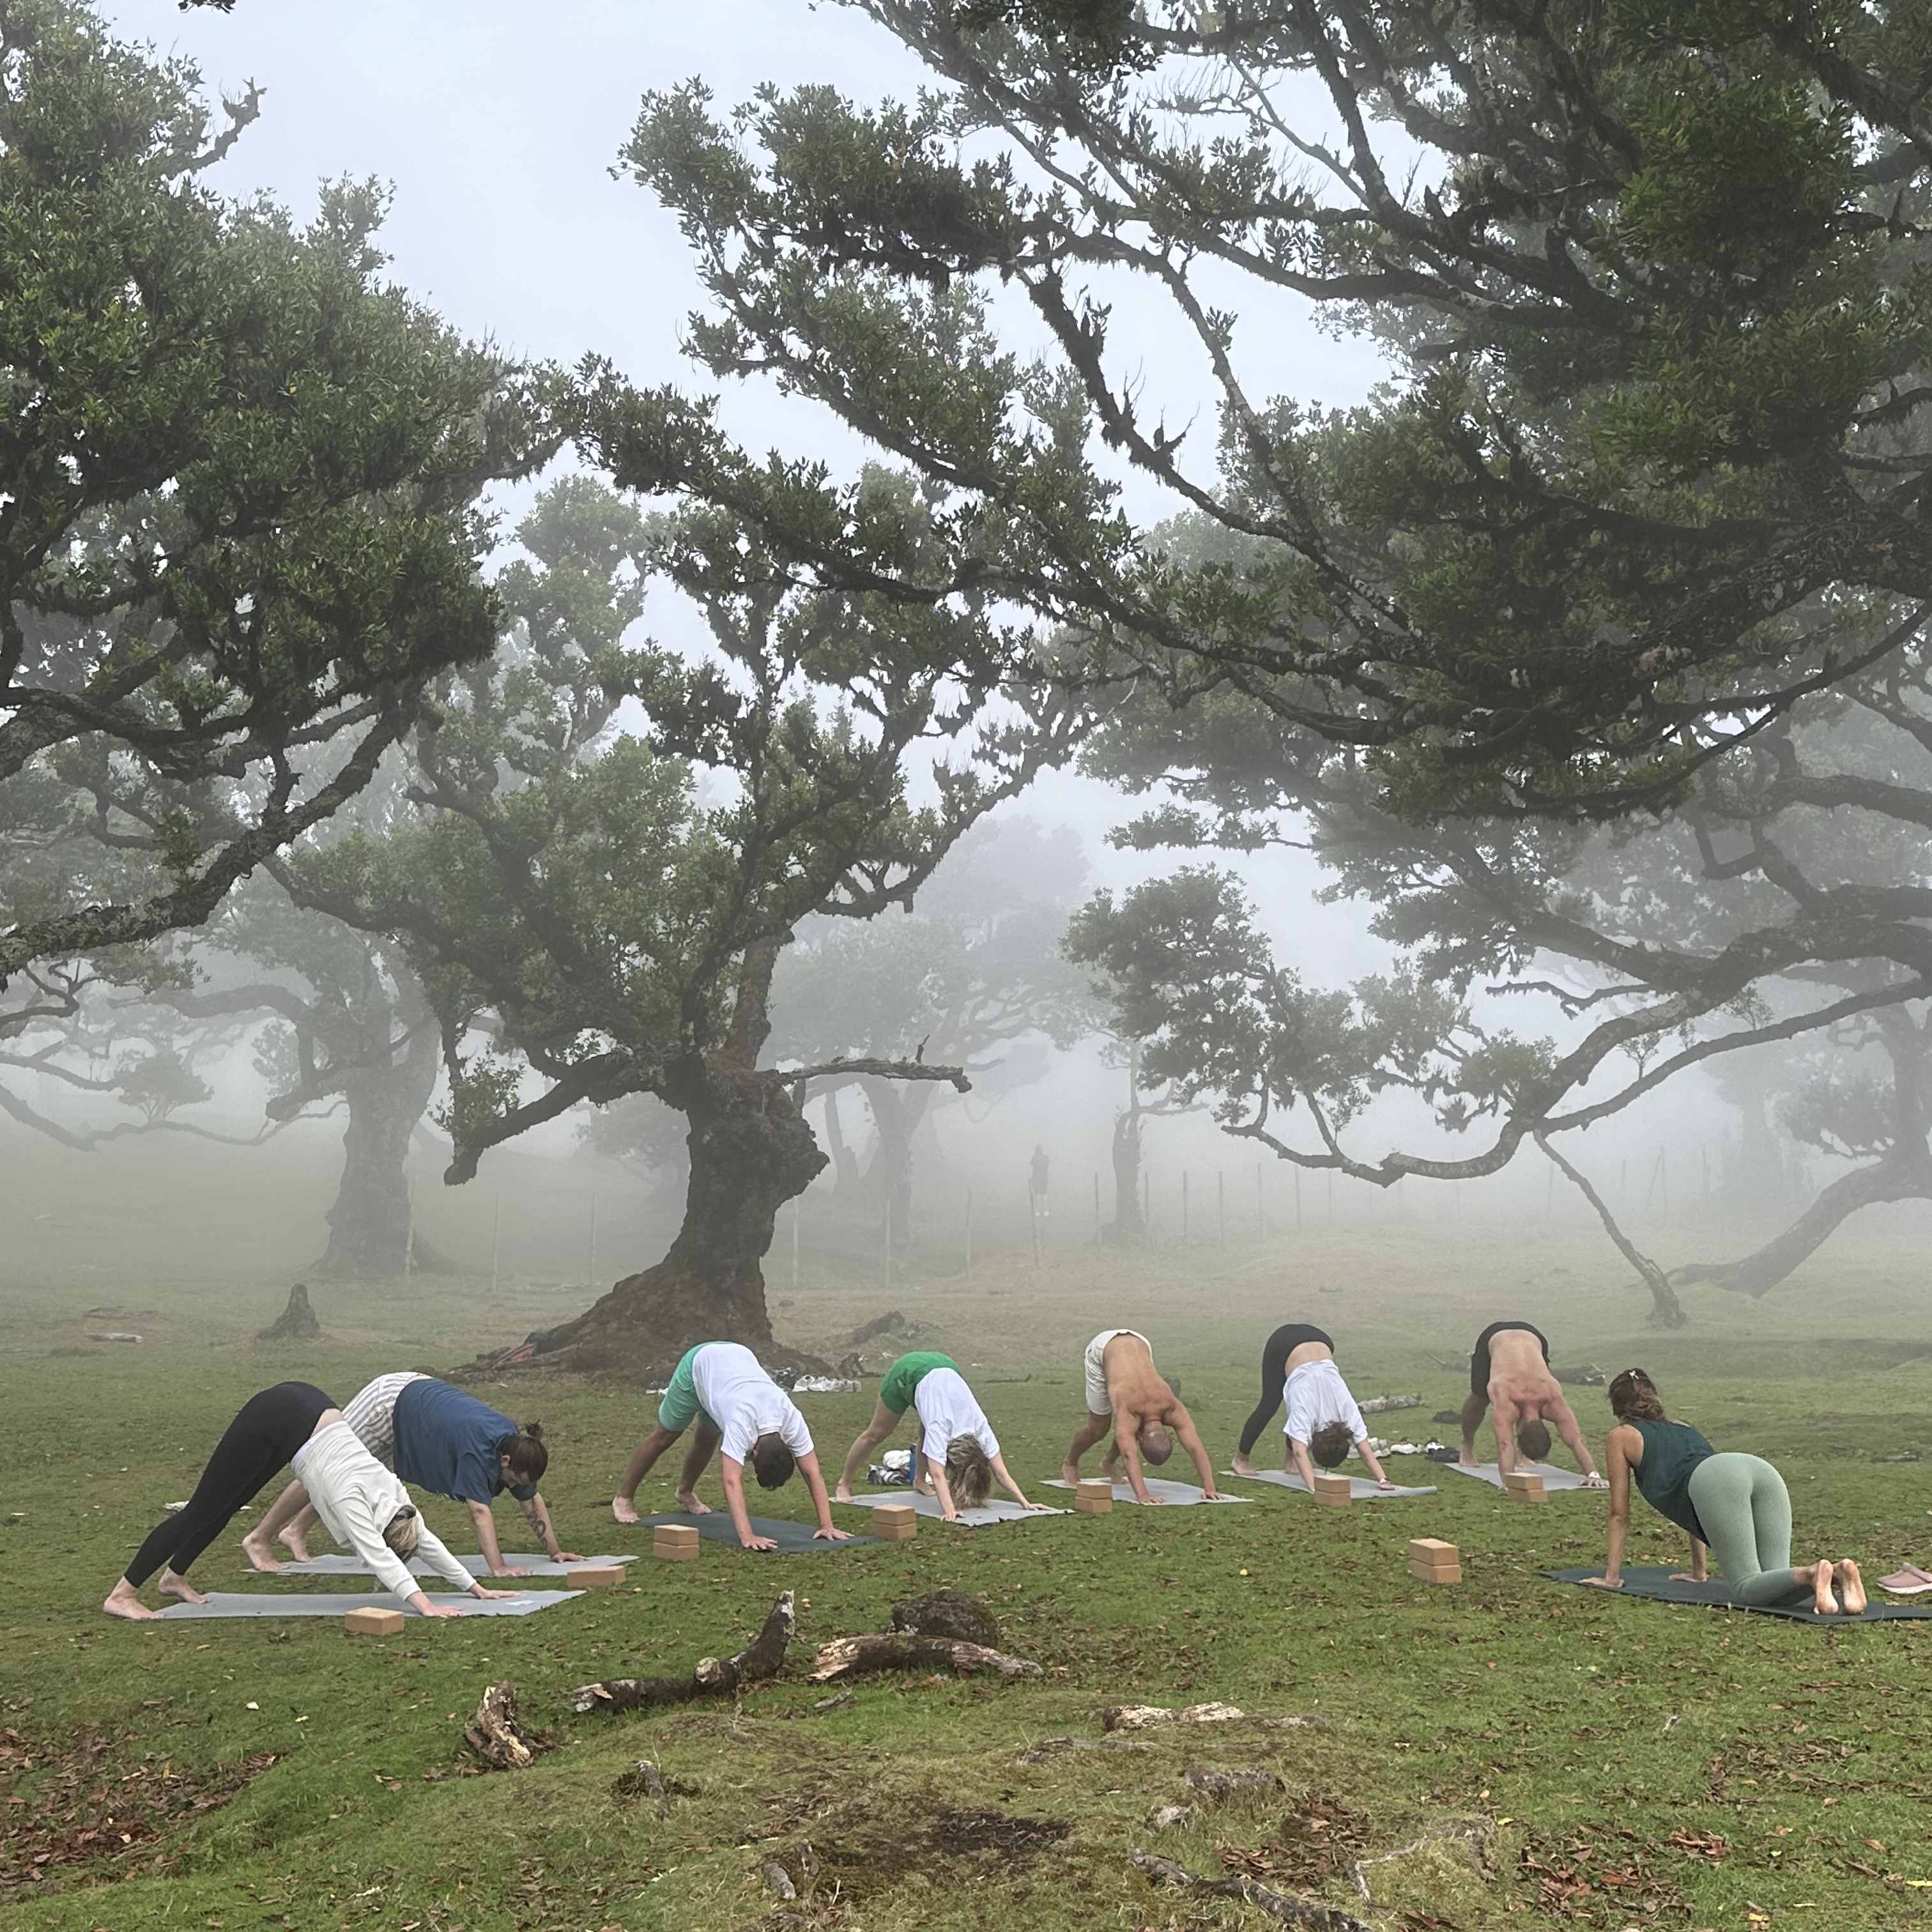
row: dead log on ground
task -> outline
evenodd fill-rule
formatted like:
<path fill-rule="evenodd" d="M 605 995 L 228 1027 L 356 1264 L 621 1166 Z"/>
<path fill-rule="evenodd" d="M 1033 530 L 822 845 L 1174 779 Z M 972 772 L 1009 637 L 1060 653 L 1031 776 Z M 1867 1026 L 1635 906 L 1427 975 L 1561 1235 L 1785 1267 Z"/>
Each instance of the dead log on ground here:
<path fill-rule="evenodd" d="M 1204 1796 L 1223 1797 L 1258 1792 L 1276 1793 L 1285 1789 L 1282 1779 L 1273 1773 L 1256 1770 L 1213 1769 L 1191 1769 L 1184 1774 L 1185 1782 L 1194 1790 Z"/>
<path fill-rule="evenodd" d="M 992 1671 L 1006 1678 L 1042 1675 L 1039 1664 L 1009 1656 L 979 1645 L 941 1638 L 894 1634 L 861 1635 L 833 1640 L 819 1649 L 809 1676 L 810 1682 L 821 1682 L 850 1676 L 890 1670 L 950 1668 L 962 1675 Z"/>
<path fill-rule="evenodd" d="M 526 1768 L 539 1754 L 553 1748 L 551 1741 L 539 1732 L 526 1730 L 519 1718 L 514 1686 L 506 1680 L 488 1688 L 464 1735 L 465 1742 L 486 1768 L 496 1771 Z"/>
<path fill-rule="evenodd" d="M 1420 1406 L 1421 1398 L 1419 1394 L 1390 1394 L 1371 1397 L 1360 1402 L 1358 1406 L 1362 1413 L 1365 1414 L 1403 1410 Z"/>
<path fill-rule="evenodd" d="M 1372 1928 L 1348 1913 L 1316 1900 L 1276 1892 L 1244 1876 L 1212 1879 L 1191 1874 L 1175 1862 L 1144 1852 L 1135 1852 L 1132 1862 L 1151 1882 L 1196 1892 L 1207 1896 L 1234 1899 L 1255 1906 L 1282 1925 L 1297 1928 L 1297 1932 L 1373 1932 Z"/>
<path fill-rule="evenodd" d="M 1149 1706 L 1113 1706 L 1103 1708 L 1100 1715 L 1103 1730 L 1108 1732 L 1148 1729 L 1166 1725 L 1214 1724 L 1244 1720 L 1245 1714 L 1236 1706 L 1223 1703 L 1208 1702 L 1180 1708 Z"/>
<path fill-rule="evenodd" d="M 781 1668 L 795 1628 L 794 1594 L 788 1590 L 781 1594 L 757 1636 L 742 1651 L 727 1659 L 701 1658 L 690 1677 L 612 1679 L 580 1686 L 570 1694 L 572 1709 L 581 1714 L 597 1708 L 610 1711 L 662 1708 L 711 1696 L 731 1695 L 746 1685 L 773 1678 Z"/>

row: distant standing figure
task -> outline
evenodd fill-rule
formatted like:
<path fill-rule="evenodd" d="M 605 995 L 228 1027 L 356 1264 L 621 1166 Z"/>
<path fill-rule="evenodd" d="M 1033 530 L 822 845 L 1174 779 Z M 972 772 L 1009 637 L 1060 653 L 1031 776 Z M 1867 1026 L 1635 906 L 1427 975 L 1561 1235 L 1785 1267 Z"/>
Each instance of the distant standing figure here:
<path fill-rule="evenodd" d="M 1048 1216 L 1048 1157 L 1042 1145 L 1036 1144 L 1030 1161 L 1029 1189 L 1036 1214 L 1042 1218 Z"/>
<path fill-rule="evenodd" d="M 1366 1423 L 1334 1359 L 1332 1340 L 1326 1333 L 1310 1324 L 1288 1324 L 1275 1330 L 1264 1346 L 1260 1401 L 1244 1426 L 1232 1466 L 1235 1474 L 1252 1478 L 1256 1473 L 1249 1456 L 1261 1432 L 1286 1402 L 1283 1469 L 1297 1469 L 1306 1486 L 1313 1489 L 1313 1462 L 1329 1471 L 1339 1467 L 1354 1447 L 1373 1480 L 1385 1491 L 1394 1488 L 1370 1447 Z"/>
<path fill-rule="evenodd" d="M 676 1492 L 680 1507 L 690 1514 L 710 1513 L 694 1490 L 713 1454 L 721 1453 L 721 1478 L 727 1506 L 743 1549 L 771 1551 L 776 1543 L 754 1534 L 743 1494 L 742 1472 L 748 1462 L 762 1489 L 778 1489 L 796 1469 L 802 1475 L 819 1520 L 814 1538 L 835 1542 L 850 1538 L 832 1523 L 828 1497 L 808 1428 L 788 1395 L 766 1374 L 751 1350 L 736 1343 L 716 1342 L 694 1346 L 680 1360 L 660 1403 L 657 1425 L 634 1453 L 611 1508 L 617 1522 L 633 1525 L 640 1520 L 634 1502 L 637 1487 L 658 1459 L 694 1421 L 697 1425 Z"/>
<path fill-rule="evenodd" d="M 1632 1480 L 1652 1508 L 1686 1531 L 1691 1540 L 1691 1569 L 1682 1580 L 1706 1581 L 1707 1550 L 1715 1553 L 1720 1570 L 1737 1601 L 1754 1606 L 1792 1606 L 1808 1600 L 1818 1615 L 1862 1615 L 1868 1600 L 1857 1563 L 1850 1559 L 1792 1566 L 1792 1508 L 1786 1486 L 1775 1468 L 1760 1457 L 1737 1452 L 1716 1452 L 1695 1427 L 1667 1418 L 1657 1390 L 1645 1371 L 1631 1368 L 1616 1377 L 1607 1391 L 1616 1422 L 1606 1444 L 1611 1493 L 1606 1563 L 1603 1576 L 1585 1580 L 1600 1587 L 1620 1588 Z"/>

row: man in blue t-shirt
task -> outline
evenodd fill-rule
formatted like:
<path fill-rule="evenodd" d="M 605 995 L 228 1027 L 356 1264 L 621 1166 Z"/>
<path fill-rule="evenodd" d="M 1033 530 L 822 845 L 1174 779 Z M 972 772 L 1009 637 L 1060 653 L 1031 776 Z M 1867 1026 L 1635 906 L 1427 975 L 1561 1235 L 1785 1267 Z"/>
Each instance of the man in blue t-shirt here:
<path fill-rule="evenodd" d="M 364 1387 L 344 1408 L 344 1420 L 372 1454 L 408 1484 L 466 1503 L 491 1575 L 528 1575 L 528 1570 L 503 1562 L 490 1504 L 496 1494 L 508 1488 L 552 1561 L 568 1563 L 583 1559 L 562 1549 L 537 1485 L 547 1469 L 548 1453 L 538 1424 L 520 1430 L 508 1416 L 461 1389 L 418 1372 L 381 1376 Z M 272 1546 L 278 1538 L 298 1560 L 307 1559 L 306 1532 L 315 1520 L 300 1484 L 291 1485 L 243 1544 L 244 1553 L 258 1570 L 280 1570 Z"/>

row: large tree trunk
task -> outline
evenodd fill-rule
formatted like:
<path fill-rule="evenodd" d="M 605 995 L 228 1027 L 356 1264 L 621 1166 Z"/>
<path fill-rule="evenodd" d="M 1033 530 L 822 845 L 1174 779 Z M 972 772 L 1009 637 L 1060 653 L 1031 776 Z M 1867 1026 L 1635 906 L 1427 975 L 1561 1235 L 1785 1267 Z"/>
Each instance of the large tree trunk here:
<path fill-rule="evenodd" d="M 838 1105 L 839 1084 L 836 1081 L 824 1090 L 826 1138 L 835 1175 L 835 1194 L 847 1195 L 860 1184 L 861 1173 L 857 1156 L 845 1138 Z"/>
<path fill-rule="evenodd" d="M 320 1269 L 338 1275 L 402 1273 L 410 1249 L 410 1211 L 406 1162 L 412 1137 L 434 1089 L 439 1066 L 438 1040 L 430 1025 L 417 1024 L 398 1057 L 389 1064 L 375 1064 L 344 1083 L 350 1118 L 344 1138 L 344 1166 L 336 1198 L 327 1216 L 330 1235 Z M 449 1264 L 418 1233 L 414 1240 L 414 1267 L 446 1271 Z M 388 1031 L 388 1015 L 380 1016 L 382 1034 Z"/>
<path fill-rule="evenodd" d="M 914 1138 L 926 1112 L 928 1095 L 924 1090 L 904 1093 L 886 1082 L 874 1081 L 866 1088 L 866 1097 L 878 1131 L 878 1144 L 867 1180 L 878 1188 L 890 1252 L 897 1256 L 909 1252 L 912 1240 L 911 1215 Z"/>
<path fill-rule="evenodd" d="M 1142 1150 L 1139 1113 L 1131 1108 L 1118 1116 L 1113 1132 L 1112 1155 L 1114 1185 L 1114 1210 L 1113 1221 L 1106 1231 L 1107 1239 L 1117 1243 L 1141 1242 L 1145 1239 L 1145 1224 L 1142 1212 L 1140 1179 Z"/>
<path fill-rule="evenodd" d="M 1784 1281 L 1850 1216 L 1865 1206 L 1904 1199 L 1932 1198 L 1932 1167 L 1925 1162 L 1894 1158 L 1844 1174 L 1822 1189 L 1808 1208 L 1779 1234 L 1753 1253 L 1731 1262 L 1694 1264 L 1674 1270 L 1668 1278 L 1675 1285 L 1709 1283 L 1759 1299 Z"/>

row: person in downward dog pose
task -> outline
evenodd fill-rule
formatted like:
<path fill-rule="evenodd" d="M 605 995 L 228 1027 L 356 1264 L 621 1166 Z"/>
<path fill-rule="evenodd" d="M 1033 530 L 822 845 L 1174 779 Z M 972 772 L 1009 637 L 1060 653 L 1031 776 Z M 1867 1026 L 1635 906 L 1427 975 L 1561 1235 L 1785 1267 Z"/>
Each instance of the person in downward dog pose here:
<path fill-rule="evenodd" d="M 1630 1369 L 1614 1378 L 1607 1393 L 1616 1424 L 1606 1441 L 1610 1500 L 1607 1561 L 1603 1576 L 1585 1580 L 1601 1588 L 1621 1588 L 1632 1480 L 1652 1508 L 1686 1531 L 1691 1540 L 1691 1567 L 1678 1580 L 1706 1581 L 1708 1552 L 1714 1555 L 1732 1598 L 1746 1605 L 1783 1607 L 1808 1601 L 1819 1615 L 1863 1614 L 1868 1598 L 1857 1563 L 1851 1559 L 1791 1564 L 1792 1514 L 1788 1490 L 1775 1468 L 1760 1457 L 1738 1452 L 1716 1452 L 1695 1427 L 1668 1418 L 1654 1384 L 1642 1369 Z"/>
<path fill-rule="evenodd" d="M 770 1552 L 776 1543 L 754 1533 L 743 1496 L 742 1472 L 748 1462 L 762 1489 L 775 1490 L 788 1480 L 795 1467 L 804 1478 L 819 1520 L 814 1538 L 833 1542 L 851 1540 L 831 1522 L 829 1500 L 808 1428 L 788 1395 L 766 1373 L 750 1349 L 732 1342 L 696 1344 L 680 1360 L 660 1404 L 657 1425 L 634 1453 L 611 1509 L 617 1522 L 632 1525 L 640 1520 L 634 1502 L 637 1487 L 659 1457 L 694 1420 L 698 1425 L 680 1477 L 677 1502 L 687 1513 L 709 1514 L 694 1489 L 713 1454 L 721 1452 L 721 1478 L 728 1508 L 743 1548 Z"/>
<path fill-rule="evenodd" d="M 1605 1487 L 1573 1412 L 1549 1366 L 1549 1344 L 1539 1330 L 1525 1322 L 1504 1321 L 1491 1324 L 1478 1336 L 1471 1360 L 1471 1393 L 1462 1410 L 1460 1461 L 1465 1467 L 1475 1467 L 1475 1434 L 1486 1410 L 1492 1410 L 1498 1473 L 1506 1477 L 1515 1469 L 1518 1452 L 1531 1462 L 1543 1461 L 1550 1453 L 1551 1423 L 1576 1460 L 1587 1487 Z"/>
<path fill-rule="evenodd" d="M 1174 1384 L 1156 1370 L 1149 1342 L 1136 1330 L 1103 1330 L 1088 1344 L 1084 1358 L 1087 1418 L 1072 1440 L 1062 1473 L 1063 1481 L 1077 1485 L 1083 1454 L 1111 1431 L 1114 1439 L 1102 1462 L 1102 1474 L 1117 1481 L 1123 1472 L 1138 1501 L 1144 1505 L 1160 1501 L 1148 1490 L 1142 1461 L 1160 1466 L 1169 1460 L 1177 1439 L 1193 1460 L 1206 1498 L 1220 1500 L 1210 1461 Z"/>
<path fill-rule="evenodd" d="M 552 1561 L 571 1564 L 583 1558 L 562 1549 L 538 1486 L 549 1461 L 539 1424 L 520 1429 L 505 1414 L 462 1390 L 419 1372 L 378 1376 L 359 1390 L 343 1412 L 350 1428 L 370 1454 L 410 1484 L 466 1504 L 484 1559 L 493 1576 L 526 1575 L 527 1569 L 505 1562 L 496 1534 L 491 1501 L 507 1488 Z M 274 1573 L 282 1568 L 272 1551 L 278 1538 L 298 1562 L 308 1560 L 307 1535 L 318 1515 L 299 1480 L 284 1490 L 263 1520 L 242 1541 L 243 1552 L 256 1570 Z"/>
<path fill-rule="evenodd" d="M 1260 1433 L 1286 1402 L 1283 1469 L 1295 1471 L 1312 1490 L 1315 1464 L 1328 1471 L 1336 1468 L 1354 1448 L 1372 1479 L 1385 1491 L 1394 1489 L 1372 1450 L 1364 1419 L 1334 1360 L 1332 1340 L 1325 1332 L 1308 1324 L 1289 1324 L 1276 1329 L 1264 1346 L 1261 1400 L 1244 1426 L 1232 1466 L 1235 1474 L 1252 1478 L 1257 1473 L 1249 1456 Z"/>
<path fill-rule="evenodd" d="M 850 1503 L 853 1483 L 872 1452 L 890 1438 L 909 1406 L 914 1410 L 920 1433 L 912 1450 L 914 1486 L 918 1492 L 936 1495 L 945 1520 L 957 1520 L 960 1510 L 983 1507 L 996 1478 L 1023 1508 L 1043 1511 L 1048 1506 L 1030 1502 L 1006 1468 L 991 1425 L 953 1360 L 940 1352 L 920 1352 L 905 1354 L 892 1364 L 882 1379 L 872 1418 L 851 1445 L 835 1492 L 837 1501 Z"/>
<path fill-rule="evenodd" d="M 479 1599 L 492 1600 L 507 1594 L 483 1588 L 422 1524 L 401 1482 L 368 1455 L 326 1394 L 310 1384 L 287 1382 L 260 1393 L 245 1404 L 219 1442 L 186 1507 L 157 1524 L 102 1606 L 106 1614 L 132 1621 L 153 1620 L 160 1614 L 142 1603 L 139 1591 L 159 1570 L 160 1593 L 193 1604 L 207 1600 L 186 1581 L 186 1570 L 283 1466 L 292 1462 L 334 1534 L 352 1546 L 388 1586 L 424 1616 L 447 1617 L 460 1612 L 433 1604 L 412 1578 L 406 1558 L 418 1551 L 454 1586 Z"/>

